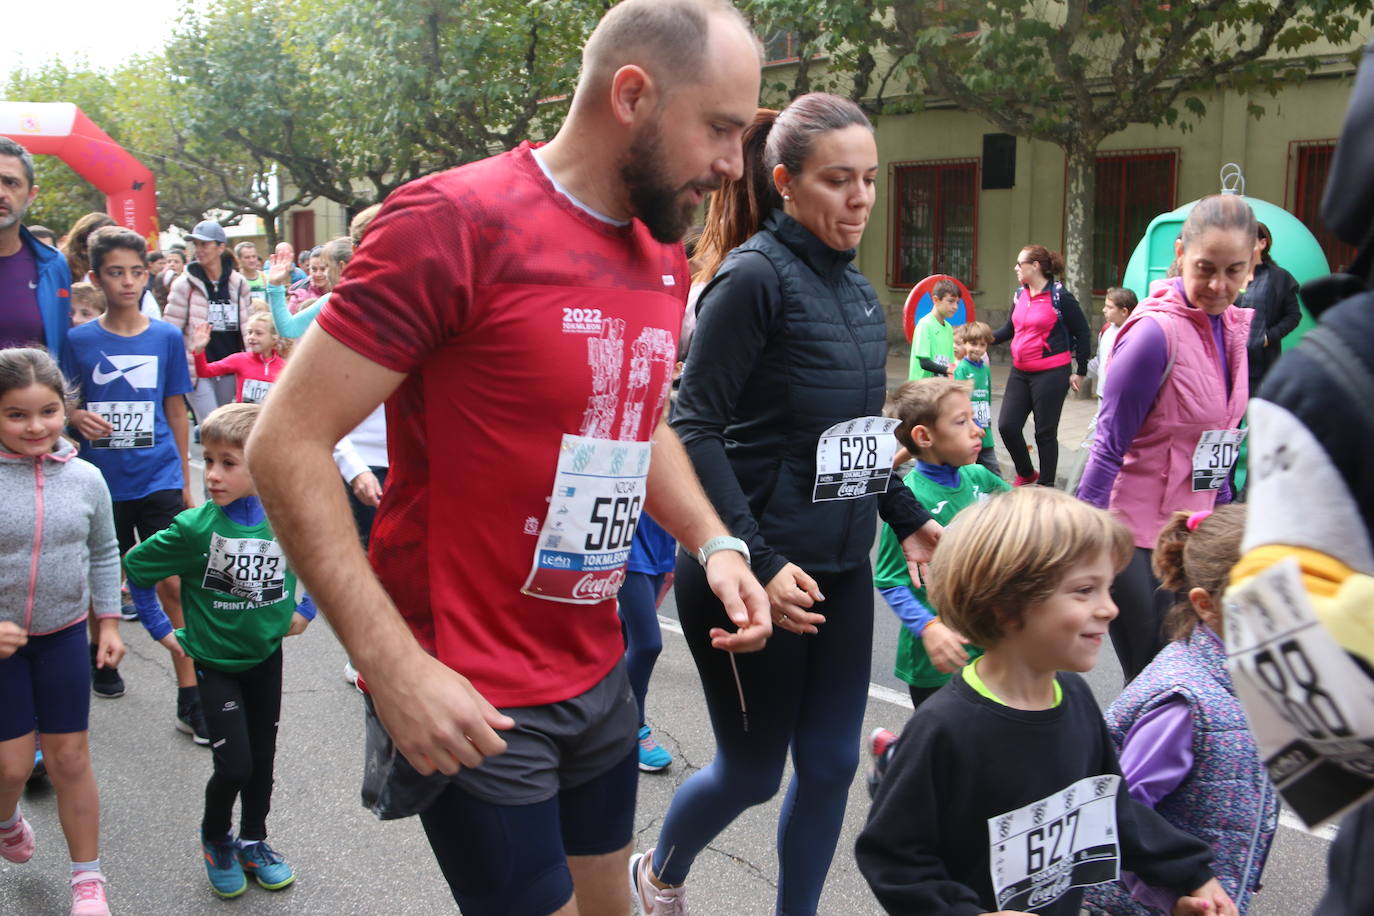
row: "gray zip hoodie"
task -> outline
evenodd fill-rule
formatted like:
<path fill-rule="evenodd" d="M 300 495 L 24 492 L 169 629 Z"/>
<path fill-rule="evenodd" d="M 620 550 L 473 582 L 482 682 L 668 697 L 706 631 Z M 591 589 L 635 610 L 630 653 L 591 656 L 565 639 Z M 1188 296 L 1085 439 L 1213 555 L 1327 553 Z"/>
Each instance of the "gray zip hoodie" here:
<path fill-rule="evenodd" d="M 118 617 L 120 609 L 120 564 L 109 491 L 98 468 L 76 457 L 77 449 L 63 438 L 55 449 L 37 459 L 0 451 L 0 566 L 0 620 L 15 622 L 32 635 L 51 634 L 83 621 L 92 600 L 97 617 Z"/>

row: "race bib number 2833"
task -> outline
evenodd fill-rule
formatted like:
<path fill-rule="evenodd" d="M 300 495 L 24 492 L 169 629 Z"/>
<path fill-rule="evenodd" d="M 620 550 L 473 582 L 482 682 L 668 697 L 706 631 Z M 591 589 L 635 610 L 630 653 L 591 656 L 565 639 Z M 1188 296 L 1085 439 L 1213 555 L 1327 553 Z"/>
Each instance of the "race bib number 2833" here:
<path fill-rule="evenodd" d="M 1306 595 L 1297 558 L 1287 557 L 1226 596 L 1225 627 L 1229 667 L 1237 696 L 1242 702 L 1271 779 L 1289 806 L 1312 828 L 1331 820 L 1374 794 L 1374 683 L 1325 631 Z"/>
<path fill-rule="evenodd" d="M 521 592 L 542 599 L 578 604 L 596 604 L 616 595 L 624 579 L 634 534 L 644 503 L 651 448 L 650 442 L 617 441 L 565 434 L 561 443 L 555 483 L 529 575 Z"/>

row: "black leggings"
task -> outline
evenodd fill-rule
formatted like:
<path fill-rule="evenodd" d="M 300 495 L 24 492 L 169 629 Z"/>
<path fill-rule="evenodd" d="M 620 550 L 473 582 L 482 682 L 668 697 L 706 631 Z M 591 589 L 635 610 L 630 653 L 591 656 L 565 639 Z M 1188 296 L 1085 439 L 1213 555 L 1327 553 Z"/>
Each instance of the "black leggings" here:
<path fill-rule="evenodd" d="M 998 428 L 1002 441 L 1011 457 L 1018 477 L 1030 477 L 1035 471 L 1026 443 L 1023 430 L 1026 419 L 1034 413 L 1034 437 L 1040 457 L 1040 483 L 1047 486 L 1055 486 L 1058 455 L 1058 429 L 1064 401 L 1069 388 L 1070 365 L 1030 373 L 1013 367 L 1006 383 L 998 419 Z"/>
<path fill-rule="evenodd" d="M 1175 600 L 1175 595 L 1161 588 L 1151 568 L 1152 551 L 1137 546 L 1128 565 L 1116 578 L 1111 588 L 1111 595 L 1118 608 L 1119 614 L 1110 624 L 1110 635 L 1125 678 L 1128 683 L 1142 671 L 1168 642 L 1163 630 L 1165 616 Z"/>
<path fill-rule="evenodd" d="M 213 752 L 214 769 L 206 788 L 202 836 L 207 839 L 220 839 L 231 832 L 234 801 L 241 797 L 240 839 L 266 840 L 265 821 L 270 808 L 275 750 L 282 691 L 282 654 L 280 649 L 254 667 L 238 672 L 226 672 L 199 665 L 195 666 L 200 696 Z"/>

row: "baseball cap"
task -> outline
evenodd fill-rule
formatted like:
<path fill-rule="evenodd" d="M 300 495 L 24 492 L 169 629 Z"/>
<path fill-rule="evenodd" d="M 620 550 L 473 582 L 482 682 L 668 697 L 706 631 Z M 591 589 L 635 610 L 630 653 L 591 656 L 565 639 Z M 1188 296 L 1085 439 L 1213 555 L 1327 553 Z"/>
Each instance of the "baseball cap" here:
<path fill-rule="evenodd" d="M 211 220 L 203 220 L 196 225 L 189 237 L 195 240 L 223 243 L 227 243 L 227 237 L 225 231 L 217 221 Z"/>

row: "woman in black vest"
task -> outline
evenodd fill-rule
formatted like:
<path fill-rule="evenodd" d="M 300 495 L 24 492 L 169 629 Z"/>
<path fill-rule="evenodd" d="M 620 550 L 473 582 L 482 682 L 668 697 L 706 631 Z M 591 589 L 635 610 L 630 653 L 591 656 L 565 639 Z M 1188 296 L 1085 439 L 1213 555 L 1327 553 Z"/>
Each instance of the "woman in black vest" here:
<path fill-rule="evenodd" d="M 940 530 L 890 470 L 895 438 L 879 418 L 886 395 L 886 316 L 869 283 L 851 263 L 874 201 L 878 157 L 870 123 L 856 105 L 838 97 L 816 93 L 799 97 L 780 113 L 762 110 L 744 136 L 744 176 L 715 194 L 698 252 L 708 283 L 698 302 L 698 319 L 673 423 L 710 498 L 732 532 L 747 543 L 753 570 L 768 592 L 776 631 L 762 652 L 733 656 L 711 648 L 710 631 L 730 625 L 695 559 L 680 553 L 676 573 L 676 606 L 702 681 L 717 743 L 716 760 L 686 781 L 673 800 L 657 848 L 631 861 L 640 895 L 658 913 L 681 913 L 687 873 L 696 855 L 747 807 L 768 801 L 777 791 L 790 747 L 796 770 L 781 811 L 777 909 L 788 914 L 814 913 L 836 844 L 859 753 L 871 658 L 873 592 L 869 558 L 879 512 L 893 526 L 913 562 L 924 561 Z"/>
<path fill-rule="evenodd" d="M 1236 304 L 1256 311 L 1251 327 L 1248 344 L 1250 395 L 1255 396 L 1265 375 L 1282 354 L 1281 341 L 1298 326 L 1301 319 L 1298 291 L 1299 284 L 1293 275 L 1277 264 L 1272 256 L 1272 236 L 1264 223 L 1258 223 L 1261 258 L 1246 289 Z"/>

